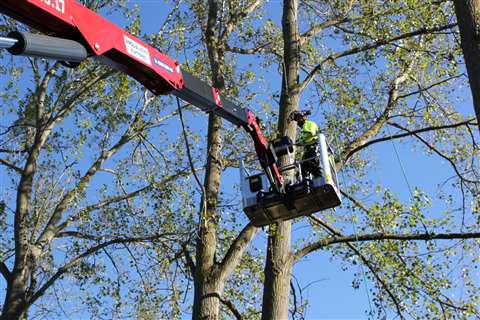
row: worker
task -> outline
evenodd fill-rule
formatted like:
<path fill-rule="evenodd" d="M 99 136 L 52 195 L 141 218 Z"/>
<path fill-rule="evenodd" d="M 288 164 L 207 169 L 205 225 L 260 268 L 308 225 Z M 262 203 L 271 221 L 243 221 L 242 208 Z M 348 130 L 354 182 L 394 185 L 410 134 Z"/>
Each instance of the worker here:
<path fill-rule="evenodd" d="M 314 121 L 308 120 L 308 115 L 311 115 L 310 111 L 294 111 L 289 115 L 290 121 L 295 121 L 301 129 L 300 141 L 295 144 L 303 147 L 303 151 L 301 167 L 303 177 L 308 177 L 311 173 L 314 177 L 321 176 L 321 171 L 319 155 L 318 136 L 319 127 Z"/>

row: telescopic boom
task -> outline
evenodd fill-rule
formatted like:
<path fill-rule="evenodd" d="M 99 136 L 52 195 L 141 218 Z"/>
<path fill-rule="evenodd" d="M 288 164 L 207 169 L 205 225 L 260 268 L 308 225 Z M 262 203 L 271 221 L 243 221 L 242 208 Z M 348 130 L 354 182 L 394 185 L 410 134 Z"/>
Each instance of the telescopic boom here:
<path fill-rule="evenodd" d="M 47 35 L 42 35 L 18 32 L 12 32 L 6 37 L 0 37 L 0 49 L 6 49 L 12 54 L 47 58 L 63 61 L 73 66 L 90 57 L 110 66 L 133 77 L 156 95 L 172 94 L 208 113 L 212 112 L 232 123 L 245 129 L 253 139 L 256 152 L 261 165 L 267 176 L 273 189 L 280 193 L 284 193 L 284 181 L 278 169 L 276 156 L 272 146 L 266 140 L 262 133 L 256 117 L 250 109 L 241 107 L 220 95 L 218 89 L 209 85 L 182 69 L 179 63 L 74 0 L 0 0 L 0 12 Z"/>

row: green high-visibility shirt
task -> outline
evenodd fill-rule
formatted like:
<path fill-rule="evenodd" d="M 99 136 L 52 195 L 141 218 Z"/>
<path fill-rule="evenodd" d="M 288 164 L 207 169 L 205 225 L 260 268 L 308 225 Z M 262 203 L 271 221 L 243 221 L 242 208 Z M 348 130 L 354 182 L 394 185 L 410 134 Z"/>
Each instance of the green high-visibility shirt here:
<path fill-rule="evenodd" d="M 315 143 L 318 139 L 318 133 L 319 129 L 318 125 L 314 122 L 309 120 L 306 120 L 302 127 L 301 135 L 300 140 L 302 145 L 309 145 Z"/>

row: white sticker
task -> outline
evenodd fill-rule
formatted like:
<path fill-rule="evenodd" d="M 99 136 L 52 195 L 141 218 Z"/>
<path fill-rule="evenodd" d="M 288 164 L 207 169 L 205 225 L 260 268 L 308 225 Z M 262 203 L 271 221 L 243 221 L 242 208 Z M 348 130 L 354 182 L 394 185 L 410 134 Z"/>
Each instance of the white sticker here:
<path fill-rule="evenodd" d="M 173 73 L 174 69 L 162 61 L 158 58 L 154 56 L 153 60 L 155 64 L 166 70 L 171 73 Z"/>
<path fill-rule="evenodd" d="M 148 48 L 139 43 L 132 39 L 124 35 L 124 40 L 127 52 L 132 56 L 144 62 L 150 66 L 151 66 L 151 61 Z"/>

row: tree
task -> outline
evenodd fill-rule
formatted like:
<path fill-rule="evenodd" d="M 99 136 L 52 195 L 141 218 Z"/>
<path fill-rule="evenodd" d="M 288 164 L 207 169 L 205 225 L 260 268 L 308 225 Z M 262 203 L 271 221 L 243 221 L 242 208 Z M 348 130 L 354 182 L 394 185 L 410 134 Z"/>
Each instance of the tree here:
<path fill-rule="evenodd" d="M 262 319 L 287 319 L 292 265 L 289 257 L 291 253 L 291 229 L 292 221 L 278 222 L 270 231 L 268 239 L 267 256 L 265 268 L 265 274 L 264 289 L 262 309 Z M 300 35 L 298 30 L 297 11 L 298 2 L 294 0 L 290 1 L 283 2 L 282 30 L 283 36 L 283 74 L 279 110 L 279 124 L 278 124 L 280 136 L 288 136 L 295 140 L 295 124 L 288 122 L 289 114 L 293 111 L 298 109 L 300 94 L 298 84 L 300 69 L 300 60 L 301 52 Z"/>
<path fill-rule="evenodd" d="M 479 316 L 476 306 L 477 285 L 467 276 L 460 283 L 451 281 L 441 272 L 432 267 L 431 260 L 437 250 L 444 252 L 439 269 L 453 270 L 448 250 L 433 239 L 478 239 L 475 220 L 465 225 L 466 214 L 465 199 L 475 199 L 478 193 L 478 166 L 471 156 L 479 152 L 470 126 L 477 125 L 473 120 L 453 111 L 445 102 L 448 98 L 448 84 L 457 78 L 458 49 L 450 31 L 454 26 L 448 23 L 448 15 L 432 18 L 430 2 L 426 7 L 406 1 L 384 8 L 381 3 L 342 1 L 330 3 L 303 1 L 302 24 L 306 32 L 298 31 L 299 22 L 296 2 L 284 1 L 282 32 L 284 38 L 282 92 L 288 92 L 288 97 L 297 102 L 299 94 L 308 95 L 308 87 L 313 83 L 315 90 L 312 95 L 319 101 L 333 105 L 332 111 L 323 110 L 324 130 L 334 142 L 337 149 L 337 168 L 352 176 L 353 184 L 344 186 L 343 194 L 348 204 L 345 212 L 311 217 L 312 231 L 319 235 L 295 244 L 296 250 L 291 249 L 290 222 L 280 223 L 270 229 L 266 267 L 262 319 L 287 318 L 290 291 L 296 304 L 294 286 L 291 282 L 292 267 L 299 260 L 318 249 L 331 251 L 333 256 L 340 256 L 344 265 L 361 263 L 369 272 L 365 278 L 361 272 L 354 281 L 354 287 L 368 279 L 373 282 L 376 290 L 374 304 L 379 317 L 388 315 L 389 306 L 403 319 L 406 315 L 414 318 L 424 316 L 450 318 L 461 318 L 467 315 Z M 368 164 L 364 158 L 370 146 L 383 142 L 410 137 L 413 144 L 419 143 L 424 146 L 426 153 L 435 155 L 450 162 L 464 206 L 461 224 L 448 214 L 441 218 L 427 218 L 424 212 L 431 204 L 429 197 L 420 189 L 410 190 L 411 204 L 403 204 L 387 189 L 377 185 L 380 201 L 373 200 L 369 208 L 356 199 L 356 195 L 364 197 L 362 190 L 371 190 L 368 184 Z M 340 38 L 350 47 L 343 50 L 323 53 L 321 41 L 327 37 Z M 355 234 L 346 237 L 343 232 L 326 221 L 333 221 L 344 228 L 352 228 L 345 223 L 349 210 L 358 210 L 362 215 L 352 215 Z M 453 287 L 462 285 L 471 289 L 466 300 L 454 301 L 445 294 Z M 438 142 L 447 130 L 454 130 L 457 139 L 450 140 L 455 148 Z M 428 259 L 413 256 L 424 246 L 416 244 L 415 240 L 427 240 Z M 282 128 L 287 110 L 281 99 L 279 128 Z M 363 69 L 369 74 L 370 84 L 357 80 Z M 463 250 L 475 250 L 474 242 L 461 240 Z M 435 3 L 447 13 L 454 9 L 448 3 Z M 337 237 L 345 239 L 344 246 L 331 246 L 330 241 L 336 242 Z M 298 81 L 299 64 L 305 73 L 304 81 Z M 296 317 L 299 305 L 292 308 L 292 317 Z M 477 208 L 472 206 L 470 216 L 475 216 Z M 312 23 L 305 25 L 308 16 L 312 16 Z M 368 66 L 374 66 L 379 71 L 372 71 Z M 394 134 L 389 131 L 393 129 L 400 130 Z"/>
<path fill-rule="evenodd" d="M 220 262 L 216 261 L 217 252 L 218 214 L 218 200 L 220 188 L 220 180 L 222 169 L 222 119 L 213 113 L 208 118 L 207 158 L 205 179 L 203 187 L 202 202 L 199 216 L 198 237 L 196 241 L 196 256 L 195 263 L 190 259 L 194 276 L 195 289 L 192 319 L 218 319 L 221 301 L 232 310 L 236 310 L 223 299 L 225 282 L 240 262 L 240 258 L 257 231 L 253 225 L 248 224 L 231 243 Z M 260 5 L 259 1 L 247 2 L 245 6 L 235 6 L 235 2 L 229 2 L 227 14 L 222 14 L 219 2 L 215 0 L 209 0 L 206 8 L 196 8 L 200 20 L 206 19 L 204 39 L 207 52 L 213 86 L 228 95 L 226 80 L 228 73 L 225 52 L 227 42 L 231 34 L 247 16 L 251 13 Z"/>
<path fill-rule="evenodd" d="M 176 222 L 184 215 L 189 215 L 190 202 L 182 188 L 190 172 L 178 144 L 165 138 L 166 132 L 157 128 L 177 113 L 170 112 L 148 92 L 141 92 L 134 81 L 96 63 L 86 62 L 74 70 L 63 67 L 57 62 L 50 62 L 39 59 L 19 60 L 20 64 L 6 63 L 8 57 L 2 56 L 2 72 L 7 80 L 2 82 L 2 136 L 0 162 L 2 166 L 2 204 L 0 258 L 0 269 L 6 289 L 0 319 L 26 318 L 34 304 L 33 313 L 61 312 L 51 304 L 62 299 L 56 293 L 59 283 L 69 283 L 90 290 L 79 296 L 91 314 L 138 313 L 133 306 L 121 302 L 128 296 L 160 314 L 162 306 L 158 301 L 171 301 L 178 297 L 170 293 L 162 294 L 159 285 L 149 279 L 168 281 L 171 274 L 168 268 L 178 260 L 176 251 L 191 236 L 187 225 Z M 124 13 L 133 14 L 130 29 L 133 33 L 139 32 L 135 12 L 125 9 Z M 30 79 L 32 87 L 18 88 L 14 84 L 21 79 Z M 153 272 L 139 271 L 139 264 L 151 264 L 156 267 Z M 98 305 L 106 300 L 113 301 L 107 309 Z M 109 2 L 94 2 L 98 9 Z M 164 144 L 160 149 L 157 140 L 164 140 Z M 5 20 L 8 29 L 15 27 Z M 111 5 L 111 9 L 124 10 Z"/>
<path fill-rule="evenodd" d="M 477 116 L 477 120 L 480 119 L 480 68 L 477 62 L 477 59 L 480 54 L 480 23 L 479 19 L 480 13 L 480 1 L 476 0 L 464 1 L 454 0 L 455 10 L 460 31 L 461 40 L 461 44 L 468 74 L 470 86 L 472 94 L 474 108 Z"/>

